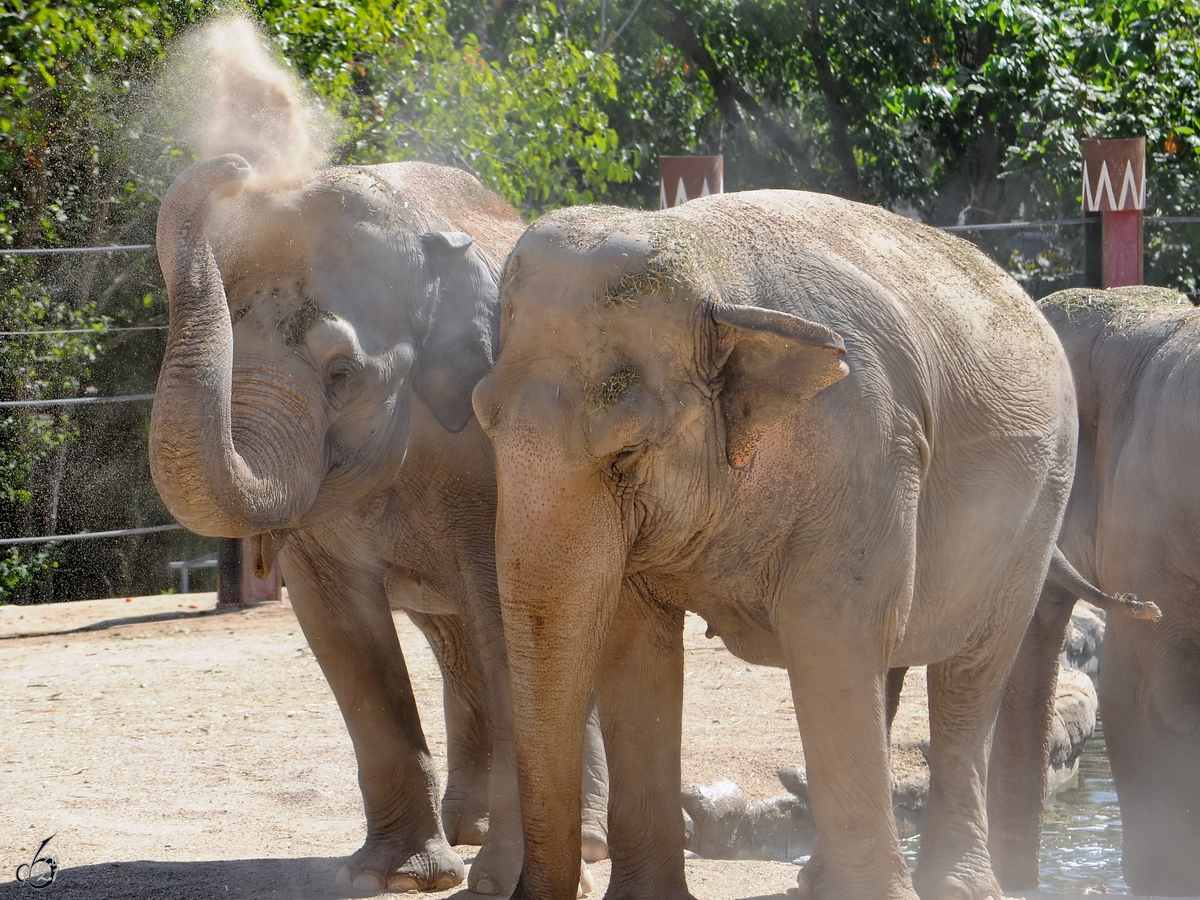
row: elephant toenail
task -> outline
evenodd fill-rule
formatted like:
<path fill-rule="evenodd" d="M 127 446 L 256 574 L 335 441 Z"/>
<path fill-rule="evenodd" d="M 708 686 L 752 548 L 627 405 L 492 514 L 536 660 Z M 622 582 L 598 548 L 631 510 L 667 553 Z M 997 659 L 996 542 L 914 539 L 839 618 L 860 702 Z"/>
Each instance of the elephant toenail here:
<path fill-rule="evenodd" d="M 487 895 L 494 895 L 498 893 L 497 885 L 488 877 L 484 876 L 479 879 L 471 889 L 475 893 Z"/>
<path fill-rule="evenodd" d="M 361 873 L 353 879 L 352 888 L 358 891 L 380 891 L 383 887 L 383 881 L 372 873 Z"/>
<path fill-rule="evenodd" d="M 417 879 L 410 874 L 404 873 L 397 873 L 388 880 L 387 886 L 387 890 L 399 892 L 413 892 L 421 890 L 421 886 Z"/>

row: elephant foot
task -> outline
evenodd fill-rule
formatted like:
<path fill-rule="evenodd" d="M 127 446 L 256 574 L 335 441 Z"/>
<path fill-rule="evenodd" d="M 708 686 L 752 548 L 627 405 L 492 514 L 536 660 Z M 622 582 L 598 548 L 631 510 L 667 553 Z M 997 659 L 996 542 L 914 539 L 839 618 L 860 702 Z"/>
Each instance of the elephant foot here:
<path fill-rule="evenodd" d="M 918 871 L 919 894 L 922 900 L 1003 900 L 1003 894 L 997 881 L 990 871 L 955 871 L 934 879 L 922 880 Z"/>
<path fill-rule="evenodd" d="M 835 880 L 831 866 L 826 865 L 815 850 L 809 862 L 801 867 L 797 877 L 797 897 L 801 900 L 854 900 L 861 897 L 865 900 L 880 898 L 884 900 L 920 900 L 908 879 L 906 869 L 903 877 L 897 877 L 880 890 L 879 886 L 857 890 Z"/>
<path fill-rule="evenodd" d="M 368 838 L 367 842 L 347 862 L 338 873 L 335 880 L 337 888 L 361 892 L 378 892 L 384 890 L 401 892 L 439 890 L 449 889 L 462 882 L 465 876 L 465 866 L 461 859 L 444 840 L 429 841 L 416 851 L 400 842 L 383 838 Z"/>
<path fill-rule="evenodd" d="M 585 863 L 602 861 L 608 857 L 609 851 L 606 834 L 590 828 L 584 828 L 582 835 L 581 856 Z"/>
<path fill-rule="evenodd" d="M 523 862 L 523 846 L 522 841 L 505 839 L 494 833 L 491 839 L 484 843 L 471 865 L 468 875 L 468 889 L 477 894 L 507 897 L 512 894 L 516 886 Z"/>
<path fill-rule="evenodd" d="M 482 848 L 472 864 L 468 876 L 468 890 L 481 895 L 508 897 L 514 892 L 523 860 L 523 847 L 519 845 L 502 849 L 494 845 L 498 842 L 491 842 Z M 581 861 L 577 900 L 591 894 L 595 887 L 595 881 L 585 861 Z"/>

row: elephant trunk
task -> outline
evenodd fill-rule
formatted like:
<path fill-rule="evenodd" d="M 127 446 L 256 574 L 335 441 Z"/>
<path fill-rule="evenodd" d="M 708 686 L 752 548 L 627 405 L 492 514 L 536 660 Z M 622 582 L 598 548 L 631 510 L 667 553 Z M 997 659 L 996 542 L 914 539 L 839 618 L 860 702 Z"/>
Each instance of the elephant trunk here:
<path fill-rule="evenodd" d="M 150 434 L 150 466 L 155 485 L 172 515 L 191 530 L 213 536 L 248 536 L 283 527 L 312 504 L 320 478 L 312 476 L 324 458 L 321 395 L 297 385 L 292 374 L 256 365 L 239 370 L 235 397 L 232 323 L 220 272 L 204 230 L 205 205 L 212 191 L 244 180 L 251 171 L 248 162 L 233 154 L 198 162 L 179 175 L 163 200 L 157 224 L 157 251 L 167 288 L 170 314 L 166 350 L 153 405 Z"/>
<path fill-rule="evenodd" d="M 581 826 L 580 789 L 587 705 L 599 652 L 616 607 L 626 554 L 617 506 L 595 469 L 572 467 L 548 440 L 527 440 L 530 430 L 516 427 L 517 441 L 500 436 L 496 445 L 498 496 L 497 519 L 497 568 L 512 687 L 512 699 L 526 854 L 517 896 L 569 900 L 577 895 Z"/>

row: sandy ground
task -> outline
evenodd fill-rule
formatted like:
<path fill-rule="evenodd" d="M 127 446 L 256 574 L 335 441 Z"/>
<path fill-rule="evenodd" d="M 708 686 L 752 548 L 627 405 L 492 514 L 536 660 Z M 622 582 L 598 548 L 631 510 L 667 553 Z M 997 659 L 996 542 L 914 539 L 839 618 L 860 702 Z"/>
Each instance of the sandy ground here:
<path fill-rule="evenodd" d="M 342 859 L 360 846 L 365 830 L 352 750 L 336 705 L 289 607 L 270 604 L 232 612 L 215 612 L 213 593 L 0 608 L 0 880 L 0 897 L 129 898 L 285 897 L 312 900 L 350 896 L 331 887 Z M 686 687 L 683 753 L 684 781 L 707 784 L 729 777 L 754 801 L 783 793 L 775 770 L 803 763 L 785 673 L 747 665 L 704 636 L 704 622 L 689 616 L 686 638 Z M 786 863 L 692 859 L 687 862 L 689 885 L 697 899 L 780 898 L 795 885 L 796 867 Z M 439 671 L 419 631 L 402 615 L 396 619 L 430 747 L 444 779 L 445 743 Z M 60 868 L 51 888 L 33 893 L 13 879 L 17 869 L 53 834 L 45 853 L 57 852 Z M 921 739 L 927 733 L 922 678 L 917 670 L 896 723 L 898 741 Z M 599 898 L 607 884 L 608 863 L 592 865 Z M 475 897 L 461 887 L 428 897 Z M 459 847 L 469 861 L 476 848 Z"/>

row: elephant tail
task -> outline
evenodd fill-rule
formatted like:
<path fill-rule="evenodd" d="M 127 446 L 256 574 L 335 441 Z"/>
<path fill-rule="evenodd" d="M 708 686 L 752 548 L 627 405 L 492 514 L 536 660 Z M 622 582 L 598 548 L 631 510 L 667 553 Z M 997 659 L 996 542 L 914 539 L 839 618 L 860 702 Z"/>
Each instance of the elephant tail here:
<path fill-rule="evenodd" d="M 1061 588 L 1075 598 L 1084 600 L 1110 613 L 1127 618 L 1157 621 L 1161 618 L 1161 610 L 1152 602 L 1140 600 L 1136 595 L 1125 593 L 1106 594 L 1084 579 L 1065 557 L 1057 546 L 1053 553 L 1047 578 L 1049 582 Z"/>

